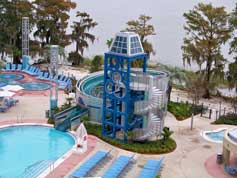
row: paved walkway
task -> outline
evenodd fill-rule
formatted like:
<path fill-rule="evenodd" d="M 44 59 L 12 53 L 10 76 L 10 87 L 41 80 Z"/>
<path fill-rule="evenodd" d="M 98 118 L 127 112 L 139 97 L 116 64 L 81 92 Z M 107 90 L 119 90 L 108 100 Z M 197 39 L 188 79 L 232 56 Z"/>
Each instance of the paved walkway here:
<path fill-rule="evenodd" d="M 83 160 L 84 160 L 86 156 L 90 154 L 94 149 L 96 145 L 97 141 L 96 137 L 90 135 L 88 138 L 88 149 L 85 153 L 81 154 L 78 154 L 74 153 L 57 167 L 54 171 L 49 174 L 46 178 L 60 178 L 65 176 Z"/>

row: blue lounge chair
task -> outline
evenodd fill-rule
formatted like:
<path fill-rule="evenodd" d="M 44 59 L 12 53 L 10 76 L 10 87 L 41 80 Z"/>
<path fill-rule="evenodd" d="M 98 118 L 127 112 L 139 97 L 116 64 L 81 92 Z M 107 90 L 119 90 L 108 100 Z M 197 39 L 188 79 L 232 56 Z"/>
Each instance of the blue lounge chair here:
<path fill-rule="evenodd" d="M 23 69 L 24 72 L 28 72 L 30 70 L 31 66 L 29 65 L 27 65 L 25 69 Z"/>
<path fill-rule="evenodd" d="M 16 69 L 16 64 L 12 64 L 11 69 L 11 71 L 15 71 Z"/>
<path fill-rule="evenodd" d="M 10 108 L 6 106 L 0 106 L 0 112 L 4 112 L 8 110 Z"/>
<path fill-rule="evenodd" d="M 58 76 L 56 74 L 53 79 L 55 81 L 59 80 L 58 79 Z"/>
<path fill-rule="evenodd" d="M 11 66 L 8 62 L 6 65 L 6 69 L 4 70 L 9 71 L 11 70 Z"/>
<path fill-rule="evenodd" d="M 59 80 L 59 81 L 63 81 L 64 76 L 62 75 L 60 75 Z"/>
<path fill-rule="evenodd" d="M 39 76 L 35 78 L 39 79 L 42 79 L 43 77 L 43 75 L 44 73 L 40 71 L 38 75 Z"/>
<path fill-rule="evenodd" d="M 40 71 L 39 67 L 38 69 L 37 67 L 34 73 L 34 75 L 38 75 Z"/>
<path fill-rule="evenodd" d="M 150 178 L 155 178 L 158 173 L 160 172 L 164 158 L 164 157 L 162 158 L 161 159 L 157 161 L 158 160 L 148 160 L 144 166 L 144 167 L 139 176 L 139 178 L 149 177 Z"/>
<path fill-rule="evenodd" d="M 22 71 L 23 67 L 22 64 L 18 64 L 17 67 L 17 71 Z"/>
<path fill-rule="evenodd" d="M 47 72 L 45 72 L 42 79 L 47 80 L 49 80 L 49 73 Z"/>
<path fill-rule="evenodd" d="M 103 178 L 115 178 L 119 176 L 129 163 L 133 158 L 134 157 L 124 156 L 120 156 L 120 157 L 116 159 L 110 167 L 102 177 Z"/>
<path fill-rule="evenodd" d="M 109 152 L 97 151 L 96 154 L 95 154 L 91 157 L 77 169 L 68 177 L 71 178 L 81 178 L 86 176 L 90 171 L 91 170 L 102 160 L 109 154 Z"/>

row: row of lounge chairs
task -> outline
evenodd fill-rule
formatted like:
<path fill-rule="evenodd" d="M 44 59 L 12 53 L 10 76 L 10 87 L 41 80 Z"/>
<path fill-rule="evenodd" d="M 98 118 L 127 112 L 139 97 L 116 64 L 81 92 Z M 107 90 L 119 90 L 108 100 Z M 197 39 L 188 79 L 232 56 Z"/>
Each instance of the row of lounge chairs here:
<path fill-rule="evenodd" d="M 9 99 L 4 97 L 0 97 L 0 112 L 5 112 L 10 108 L 13 106 L 14 106 L 20 101 L 18 100 L 13 98 L 9 98 Z"/>
<path fill-rule="evenodd" d="M 55 74 L 55 76 L 52 76 L 48 73 L 50 72 L 44 72 L 39 69 L 39 68 L 29 65 L 24 69 L 23 68 L 22 64 L 8 64 L 10 63 L 6 64 L 6 68 L 2 70 L 7 71 L 15 71 L 24 72 L 30 75 L 37 76 L 37 79 L 44 80 L 48 80 L 48 81 L 52 79 L 56 82 L 56 80 L 59 84 L 59 88 L 61 89 L 65 89 L 72 84 L 71 81 L 70 77 L 67 77 L 63 75 L 59 75 L 58 78 Z"/>
<path fill-rule="evenodd" d="M 22 64 L 19 64 L 15 65 L 17 64 L 12 64 L 12 65 L 8 63 L 7 65 L 6 63 L 6 68 L 1 70 L 6 71 L 22 71 L 23 69 L 23 68 Z"/>
<path fill-rule="evenodd" d="M 102 162 L 102 160 L 106 158 L 109 154 L 109 152 L 99 151 L 98 151 L 84 163 L 69 176 L 69 178 L 80 178 L 88 176 L 92 176 L 88 173 L 93 169 Z M 102 177 L 103 178 L 115 178 L 120 176 L 125 169 L 133 160 L 133 156 L 126 156 L 122 155 L 117 158 L 112 164 Z M 160 172 L 164 158 L 159 159 L 161 160 L 148 160 L 144 166 L 144 167 L 139 176 L 139 178 L 155 178 L 158 173 Z"/>

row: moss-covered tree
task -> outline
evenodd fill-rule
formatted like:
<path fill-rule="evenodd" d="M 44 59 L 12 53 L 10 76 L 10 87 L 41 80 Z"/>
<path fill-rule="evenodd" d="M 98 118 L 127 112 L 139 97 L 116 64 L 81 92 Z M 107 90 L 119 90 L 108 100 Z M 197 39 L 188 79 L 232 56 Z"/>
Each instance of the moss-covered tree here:
<path fill-rule="evenodd" d="M 222 45 L 230 38 L 231 31 L 228 26 L 228 13 L 226 12 L 224 7 L 215 7 L 211 4 L 206 4 L 200 3 L 194 7 L 194 9 L 184 14 L 186 22 L 184 28 L 186 32 L 186 36 L 184 39 L 184 43 L 182 47 L 183 53 L 183 58 L 184 64 L 188 63 L 190 66 L 193 62 L 199 65 L 200 71 L 205 77 L 206 82 L 205 91 L 204 97 L 209 98 L 210 96 L 210 91 L 209 86 L 212 80 L 216 77 L 224 77 L 224 71 L 223 71 L 226 61 L 226 60 L 222 54 L 221 49 Z M 202 70 L 203 65 L 204 69 Z"/>

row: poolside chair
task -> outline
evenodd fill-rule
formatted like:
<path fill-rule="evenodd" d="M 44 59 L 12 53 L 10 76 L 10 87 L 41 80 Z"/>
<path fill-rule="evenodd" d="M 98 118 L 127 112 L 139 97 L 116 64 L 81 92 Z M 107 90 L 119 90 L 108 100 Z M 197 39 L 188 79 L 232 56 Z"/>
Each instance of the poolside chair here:
<path fill-rule="evenodd" d="M 39 68 L 36 68 L 33 74 L 34 75 L 38 75 L 38 74 L 40 70 Z"/>
<path fill-rule="evenodd" d="M 139 178 L 149 177 L 150 178 L 155 178 L 158 173 L 160 172 L 164 158 L 164 157 L 159 160 L 148 160 L 144 166 L 139 176 Z"/>
<path fill-rule="evenodd" d="M 39 79 L 42 79 L 43 77 L 43 75 L 44 73 L 40 71 L 38 74 L 38 77 L 35 78 Z"/>
<path fill-rule="evenodd" d="M 32 67 L 29 65 L 27 65 L 25 69 L 22 70 L 27 73 L 30 69 Z"/>
<path fill-rule="evenodd" d="M 59 80 L 59 81 L 63 81 L 64 76 L 62 75 L 60 75 Z"/>
<path fill-rule="evenodd" d="M 11 69 L 11 65 L 8 63 L 7 62 L 5 71 L 10 71 Z"/>
<path fill-rule="evenodd" d="M 0 112 L 5 112 L 10 108 L 6 106 L 1 106 L 0 104 Z"/>
<path fill-rule="evenodd" d="M 84 177 L 101 161 L 107 156 L 109 155 L 110 151 L 108 152 L 101 151 L 97 151 L 96 153 L 85 162 L 68 177 L 71 178 L 80 178 Z"/>
<path fill-rule="evenodd" d="M 16 69 L 16 64 L 12 64 L 11 69 L 11 71 L 15 71 Z"/>
<path fill-rule="evenodd" d="M 49 79 L 49 73 L 47 72 L 45 72 L 42 79 L 47 80 Z"/>
<path fill-rule="evenodd" d="M 58 76 L 56 74 L 53 78 L 54 81 L 57 81 L 58 80 Z"/>
<path fill-rule="evenodd" d="M 10 107 L 13 106 L 14 106 L 20 101 L 18 100 L 13 98 L 9 98 L 8 101 Z"/>
<path fill-rule="evenodd" d="M 18 64 L 17 67 L 17 71 L 22 71 L 23 67 L 22 64 Z"/>
<path fill-rule="evenodd" d="M 133 160 L 133 156 L 119 156 L 121 157 L 117 158 L 109 168 L 102 177 L 103 178 L 115 178 L 119 176 L 130 162 L 131 161 Z"/>

